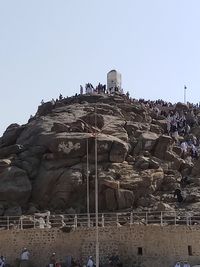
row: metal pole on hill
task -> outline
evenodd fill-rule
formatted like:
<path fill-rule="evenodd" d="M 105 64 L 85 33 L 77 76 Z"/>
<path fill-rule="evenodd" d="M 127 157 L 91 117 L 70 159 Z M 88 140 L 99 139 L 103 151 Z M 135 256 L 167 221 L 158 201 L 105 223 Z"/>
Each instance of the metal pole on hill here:
<path fill-rule="evenodd" d="M 89 204 L 90 206 L 89 199 L 89 160 L 88 156 L 89 158 L 88 145 L 88 139 L 87 137 L 86 149 L 87 159 L 87 163 L 86 163 L 87 165 L 86 170 L 87 168 L 86 172 L 87 170 L 87 211 L 88 223 L 88 227 L 90 227 L 90 211 Z"/>
<path fill-rule="evenodd" d="M 96 127 L 97 123 L 96 112 L 96 105 L 95 108 L 95 213 L 96 235 L 96 243 L 95 241 L 96 249 L 96 267 L 99 267 L 99 237 L 98 220 L 98 178 L 97 161 L 97 136 Z"/>
<path fill-rule="evenodd" d="M 188 87 L 184 86 L 184 102 L 186 105 L 186 92 L 187 88 Z"/>

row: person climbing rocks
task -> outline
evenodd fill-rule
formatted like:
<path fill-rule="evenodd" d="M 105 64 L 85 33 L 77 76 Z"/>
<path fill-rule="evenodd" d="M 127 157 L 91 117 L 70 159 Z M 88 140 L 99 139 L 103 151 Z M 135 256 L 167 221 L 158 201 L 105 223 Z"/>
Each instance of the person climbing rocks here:
<path fill-rule="evenodd" d="M 174 196 L 175 197 L 176 195 L 177 199 L 178 203 L 184 202 L 183 201 L 183 197 L 181 193 L 181 190 L 179 189 L 175 189 Z"/>

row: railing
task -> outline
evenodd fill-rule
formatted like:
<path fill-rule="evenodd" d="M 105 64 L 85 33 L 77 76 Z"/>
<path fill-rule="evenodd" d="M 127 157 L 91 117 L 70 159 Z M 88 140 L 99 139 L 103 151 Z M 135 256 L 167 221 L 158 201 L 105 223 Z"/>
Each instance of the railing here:
<path fill-rule="evenodd" d="M 177 212 L 161 211 L 162 212 L 157 211 L 155 212 L 152 211 L 148 212 L 130 212 L 108 213 L 99 213 L 98 216 L 99 227 L 114 226 L 119 227 L 127 225 L 142 224 L 146 225 L 151 224 L 155 224 L 163 226 L 170 225 L 200 225 L 200 214 L 194 212 L 176 211 Z M 51 216 L 49 212 L 47 213 L 41 213 L 33 215 L 11 216 L 0 216 L 0 230 L 20 229 L 37 228 L 61 228 L 65 229 L 86 228 L 95 227 L 95 213 L 85 214 L 56 214 Z"/>

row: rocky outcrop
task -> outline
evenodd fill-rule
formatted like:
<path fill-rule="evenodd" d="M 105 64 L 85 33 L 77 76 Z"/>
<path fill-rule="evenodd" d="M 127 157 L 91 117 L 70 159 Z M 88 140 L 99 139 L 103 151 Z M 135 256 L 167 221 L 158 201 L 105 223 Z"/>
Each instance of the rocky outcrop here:
<path fill-rule="evenodd" d="M 29 120 L 26 125 L 11 124 L 0 139 L 0 215 L 20 215 L 25 212 L 31 214 L 37 211 L 47 210 L 69 212 L 70 209 L 75 212 L 86 212 L 86 184 L 88 175 L 90 191 L 90 210 L 94 211 L 95 183 L 95 149 L 97 153 L 97 164 L 99 191 L 99 207 L 101 211 L 143 210 L 150 209 L 167 211 L 176 208 L 176 199 L 174 195 L 174 190 L 183 186 L 182 177 L 189 177 L 190 184 L 185 185 L 187 193 L 185 208 L 190 209 L 194 203 L 200 201 L 198 190 L 194 190 L 192 186 L 199 186 L 200 165 L 199 160 L 192 160 L 185 158 L 179 145 L 174 143 L 173 138 L 167 135 L 167 121 L 165 116 L 156 114 L 152 108 L 135 100 L 131 101 L 122 95 L 82 95 L 63 99 L 54 103 L 50 102 L 40 105 L 34 117 Z M 195 135 L 200 136 L 199 126 L 195 126 L 191 129 L 192 135 L 185 137 L 195 139 Z M 178 103 L 173 110 L 188 112 L 188 107 L 183 104 Z M 89 164 L 89 171 L 87 176 L 87 160 Z M 165 113 L 168 107 L 164 107 Z"/>
<path fill-rule="evenodd" d="M 9 125 L 1 138 L 0 143 L 1 146 L 9 146 L 15 144 L 16 141 L 19 136 L 23 130 L 25 126 L 21 126 L 17 124 L 11 124 L 10 127 Z"/>
<path fill-rule="evenodd" d="M 195 176 L 200 176 L 200 157 L 197 162 L 196 160 L 196 162 L 192 170 L 192 174 Z"/>
<path fill-rule="evenodd" d="M 169 149 L 172 143 L 172 138 L 169 136 L 163 135 L 159 137 L 158 142 L 155 148 L 155 152 L 154 155 L 159 158 L 161 159 L 165 159 L 166 157 L 166 153 Z"/>
<path fill-rule="evenodd" d="M 13 166 L 5 168 L 3 171 L 0 172 L 0 201 L 7 202 L 16 202 L 23 205 L 27 203 L 30 197 L 32 188 L 31 183 L 25 171 L 14 166 Z"/>
<path fill-rule="evenodd" d="M 144 132 L 143 134 L 142 132 L 139 138 L 138 142 L 135 148 L 134 149 L 134 154 L 138 154 L 143 151 L 149 151 L 149 152 L 153 151 L 154 148 L 157 140 L 159 137 L 156 133 L 150 132 Z"/>
<path fill-rule="evenodd" d="M 178 102 L 175 107 L 175 110 L 178 111 L 188 111 L 189 109 L 187 105 L 183 103 L 179 102 Z"/>

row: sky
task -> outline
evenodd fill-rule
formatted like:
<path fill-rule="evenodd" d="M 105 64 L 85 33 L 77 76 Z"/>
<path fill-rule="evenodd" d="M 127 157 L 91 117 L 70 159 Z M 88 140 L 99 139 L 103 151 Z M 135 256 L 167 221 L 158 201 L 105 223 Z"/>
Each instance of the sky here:
<path fill-rule="evenodd" d="M 11 123 L 25 124 L 31 115 L 34 115 L 41 100 L 47 101 L 58 97 L 61 92 L 65 96 L 70 96 L 79 93 L 80 84 L 84 85 L 89 82 L 96 86 L 99 82 L 106 84 L 106 73 L 114 68 L 122 73 L 122 85 L 125 92 L 129 91 L 133 98 L 158 99 L 174 102 L 183 101 L 185 84 L 187 88 L 187 100 L 195 103 L 199 102 L 200 72 L 200 18 L 199 14 L 200 0 L 33 0 L 0 0 L 0 94 L 1 98 L 0 111 L 0 136 Z"/>

